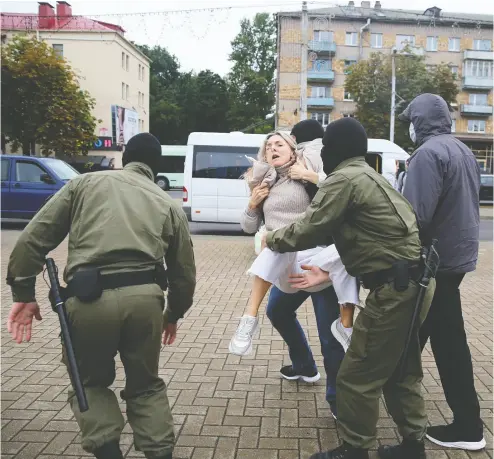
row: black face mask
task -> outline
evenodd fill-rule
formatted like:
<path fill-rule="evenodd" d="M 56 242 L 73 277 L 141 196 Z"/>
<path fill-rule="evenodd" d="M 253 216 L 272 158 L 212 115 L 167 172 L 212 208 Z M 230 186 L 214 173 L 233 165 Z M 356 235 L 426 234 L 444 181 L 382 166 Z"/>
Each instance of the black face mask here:
<path fill-rule="evenodd" d="M 338 154 L 333 153 L 333 154 L 329 153 L 326 146 L 323 146 L 321 153 L 321 157 L 323 164 L 323 170 L 326 175 L 330 175 L 338 166 L 342 162 L 347 158 L 340 157 Z"/>

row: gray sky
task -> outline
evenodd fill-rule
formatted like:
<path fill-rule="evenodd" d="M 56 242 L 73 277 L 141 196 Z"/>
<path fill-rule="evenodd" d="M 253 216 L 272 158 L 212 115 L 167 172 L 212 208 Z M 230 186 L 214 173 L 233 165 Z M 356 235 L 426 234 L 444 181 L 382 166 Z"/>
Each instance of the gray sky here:
<path fill-rule="evenodd" d="M 182 70 L 193 70 L 197 71 L 209 69 L 223 76 L 230 70 L 228 56 L 231 50 L 231 42 L 240 29 L 239 25 L 242 18 L 246 17 L 251 18 L 258 12 L 270 12 L 300 10 L 302 1 L 294 0 L 142 0 L 70 0 L 75 15 L 106 15 L 97 19 L 121 25 L 126 31 L 126 37 L 141 44 L 158 45 L 165 47 L 178 58 Z M 414 0 L 413 10 L 424 10 L 429 7 L 438 6 L 445 12 L 463 12 L 468 6 L 468 12 L 494 14 L 494 1 L 488 0 Z M 37 12 L 37 2 L 33 1 L 14 0 L 0 2 L 2 12 Z M 224 10 L 146 15 L 117 16 L 114 14 L 133 13 L 159 12 L 174 10 L 214 8 L 232 7 Z M 411 2 L 403 0 L 381 0 L 382 8 L 397 9 L 411 8 Z M 335 1 L 308 0 L 308 9 L 332 6 L 336 4 L 345 5 L 349 1 Z M 359 6 L 360 0 L 355 0 L 355 4 Z M 52 0 L 52 6 L 57 2 Z"/>

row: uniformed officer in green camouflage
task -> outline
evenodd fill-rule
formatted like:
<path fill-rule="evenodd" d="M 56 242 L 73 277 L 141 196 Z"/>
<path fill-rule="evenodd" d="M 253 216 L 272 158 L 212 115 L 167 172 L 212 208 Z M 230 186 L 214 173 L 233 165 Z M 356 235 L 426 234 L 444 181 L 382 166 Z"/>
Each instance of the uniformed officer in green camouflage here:
<path fill-rule="evenodd" d="M 90 173 L 78 176 L 65 185 L 40 211 L 23 231 L 10 257 L 7 278 L 12 288 L 14 302 L 9 318 L 8 328 L 16 342 L 30 341 L 33 316 L 40 320 L 40 312 L 35 294 L 35 278 L 42 270 L 46 255 L 68 237 L 68 257 L 64 278 L 68 285 L 79 270 L 97 266 L 105 278 L 144 278 L 165 260 L 169 285 L 167 310 L 164 315 L 165 300 L 162 289 L 153 281 L 119 288 L 104 290 L 100 298 L 89 303 L 72 296 L 66 303 L 75 351 L 90 410 L 80 413 L 74 392 L 69 391 L 69 400 L 82 434 L 82 448 L 102 459 L 123 459 L 118 442 L 125 424 L 115 393 L 108 387 L 115 381 L 115 355 L 119 352 L 126 374 L 125 387 L 121 394 L 126 403 L 128 420 L 133 431 L 135 448 L 143 452 L 147 458 L 171 459 L 174 445 L 173 421 L 164 382 L 157 374 L 161 343 L 172 344 L 176 336 L 177 322 L 191 306 L 196 280 L 194 255 L 186 217 L 179 205 L 153 182 L 161 155 L 161 143 L 153 136 L 144 132 L 129 140 L 123 158 L 124 170 Z"/>
<path fill-rule="evenodd" d="M 267 234 L 266 243 L 269 248 L 280 253 L 299 251 L 326 244 L 332 235 L 343 263 L 351 276 L 359 276 L 371 288 L 365 307 L 356 319 L 351 344 L 340 368 L 337 379 L 337 406 L 339 433 L 344 443 L 334 450 L 315 454 L 312 459 L 368 459 L 368 449 L 374 445 L 379 414 L 379 399 L 383 391 L 387 407 L 404 439 L 399 446 L 379 448 L 380 458 L 413 459 L 425 458 L 424 440 L 427 418 L 421 393 L 422 369 L 418 336 L 414 338 L 408 357 L 405 379 L 398 381 L 396 369 L 402 353 L 419 289 L 419 261 L 421 248 L 415 215 L 409 203 L 389 185 L 386 180 L 366 163 L 367 137 L 363 126 L 353 118 L 345 118 L 332 123 L 327 127 L 323 141 L 322 157 L 325 171 L 329 176 L 321 185 L 304 218 L 299 222 Z M 405 291 L 398 292 L 395 288 L 393 266 L 400 261 L 409 261 L 404 278 Z M 423 321 L 429 308 L 435 284 L 432 279 L 421 314 Z"/>

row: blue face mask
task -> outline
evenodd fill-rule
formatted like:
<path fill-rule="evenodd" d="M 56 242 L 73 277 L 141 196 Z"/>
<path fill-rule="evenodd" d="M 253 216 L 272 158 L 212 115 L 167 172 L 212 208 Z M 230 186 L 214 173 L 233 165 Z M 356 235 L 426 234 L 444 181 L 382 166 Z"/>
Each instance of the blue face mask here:
<path fill-rule="evenodd" d="M 410 138 L 415 145 L 416 142 L 416 135 L 415 130 L 413 124 L 414 123 L 410 123 L 409 130 L 409 134 Z"/>

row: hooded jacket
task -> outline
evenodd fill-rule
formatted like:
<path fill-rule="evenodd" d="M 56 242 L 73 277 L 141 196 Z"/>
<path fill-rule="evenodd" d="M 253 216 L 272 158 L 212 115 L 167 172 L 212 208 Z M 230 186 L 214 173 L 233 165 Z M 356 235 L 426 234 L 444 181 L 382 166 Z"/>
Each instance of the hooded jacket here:
<path fill-rule="evenodd" d="M 479 239 L 479 208 L 480 168 L 472 151 L 450 133 L 452 121 L 447 104 L 441 97 L 431 94 L 422 94 L 414 99 L 400 117 L 401 120 L 413 123 L 416 135 L 416 143 L 418 147 L 409 160 L 406 187 L 403 194 L 413 206 L 419 223 L 421 239 L 424 244 L 429 244 L 432 239 L 438 239 L 437 247 L 440 258 L 439 271 L 453 273 L 467 273 L 475 270 L 478 257 Z"/>

